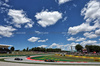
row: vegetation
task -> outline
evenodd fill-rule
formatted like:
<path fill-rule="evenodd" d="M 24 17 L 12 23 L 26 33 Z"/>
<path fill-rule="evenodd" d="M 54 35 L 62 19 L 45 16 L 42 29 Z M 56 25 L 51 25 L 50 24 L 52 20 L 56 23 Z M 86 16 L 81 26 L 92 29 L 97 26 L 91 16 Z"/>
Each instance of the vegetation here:
<path fill-rule="evenodd" d="M 100 52 L 100 46 L 94 45 L 87 45 L 86 44 L 85 49 L 86 47 L 88 52 L 92 52 L 97 51 L 95 52 Z"/>
<path fill-rule="evenodd" d="M 83 47 L 79 44 L 75 46 L 75 49 L 78 51 L 82 51 L 82 49 Z"/>
<path fill-rule="evenodd" d="M 58 48 L 54 49 L 50 48 L 46 48 L 48 49 L 41 47 L 35 47 L 31 49 L 28 50 L 30 51 L 34 51 L 43 52 L 60 52 L 62 50 Z M 28 51 L 27 49 L 23 49 L 23 51 Z"/>
<path fill-rule="evenodd" d="M 64 56 L 51 55 L 47 55 L 49 56 L 44 56 L 34 57 L 30 59 L 43 60 L 48 59 L 58 61 L 64 61 L 77 62 L 96 62 L 92 59 L 89 59 L 77 58 Z"/>
<path fill-rule="evenodd" d="M 93 51 L 97 52 L 100 52 L 100 46 L 94 45 L 86 45 L 85 47 L 87 50 L 87 52 L 95 52 Z M 83 47 L 79 44 L 75 46 L 75 49 L 78 51 L 82 51 L 82 49 Z"/>
<path fill-rule="evenodd" d="M 29 47 L 27 47 L 26 51 L 29 51 Z"/>
<path fill-rule="evenodd" d="M 10 50 L 13 51 L 16 49 L 13 47 L 11 47 Z"/>
<path fill-rule="evenodd" d="M 22 51 L 26 51 L 24 48 Z"/>

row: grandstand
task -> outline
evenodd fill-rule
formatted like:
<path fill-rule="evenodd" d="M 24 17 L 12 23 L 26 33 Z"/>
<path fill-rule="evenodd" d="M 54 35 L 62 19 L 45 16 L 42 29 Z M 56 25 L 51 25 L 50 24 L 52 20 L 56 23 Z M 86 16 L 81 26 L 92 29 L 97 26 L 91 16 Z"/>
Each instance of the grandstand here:
<path fill-rule="evenodd" d="M 10 52 L 8 53 L 12 52 L 7 48 L 13 45 L 6 45 L 0 44 L 0 53 L 5 53 Z"/>

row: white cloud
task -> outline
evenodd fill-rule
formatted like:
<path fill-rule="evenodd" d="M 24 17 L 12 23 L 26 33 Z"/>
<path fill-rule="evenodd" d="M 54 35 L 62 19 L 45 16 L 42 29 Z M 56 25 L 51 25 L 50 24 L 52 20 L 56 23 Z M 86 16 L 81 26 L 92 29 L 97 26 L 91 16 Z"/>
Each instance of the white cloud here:
<path fill-rule="evenodd" d="M 27 25 L 25 25 L 25 28 L 32 28 L 34 23 L 32 21 L 31 23 L 27 23 Z"/>
<path fill-rule="evenodd" d="M 59 5 L 60 4 L 63 4 L 72 0 L 58 0 Z"/>
<path fill-rule="evenodd" d="M 72 5 L 75 7 L 77 7 L 77 5 L 75 4 Z"/>
<path fill-rule="evenodd" d="M 0 12 L 3 13 L 8 12 L 8 10 L 11 6 L 9 4 L 8 5 L 6 0 L 0 0 Z M 9 1 L 8 0 L 8 2 L 9 2 Z"/>
<path fill-rule="evenodd" d="M 45 48 L 49 45 L 42 45 L 40 46 L 37 47 L 41 47 Z"/>
<path fill-rule="evenodd" d="M 63 17 L 65 18 L 61 21 L 63 22 L 67 20 L 67 17 Z"/>
<path fill-rule="evenodd" d="M 89 0 L 91 1 L 87 4 L 85 5 L 86 6 L 82 9 L 81 14 L 86 17 L 83 18 L 88 22 L 90 22 L 96 19 L 96 20 L 100 20 L 100 1 L 98 0 Z"/>
<path fill-rule="evenodd" d="M 43 27 L 48 27 L 46 26 L 54 25 L 58 20 L 62 18 L 62 13 L 60 13 L 57 11 L 47 12 L 49 11 L 43 11 L 41 12 L 36 14 L 35 16 L 38 21 L 38 25 L 39 24 Z"/>
<path fill-rule="evenodd" d="M 31 19 L 27 17 L 26 13 L 22 10 L 9 9 L 8 15 L 12 18 L 12 25 L 13 23 L 16 27 L 21 28 L 21 25 L 26 24 L 26 27 L 32 27 L 33 23 L 34 23 Z"/>
<path fill-rule="evenodd" d="M 80 38 L 75 41 L 78 42 L 86 40 L 86 38 Z"/>
<path fill-rule="evenodd" d="M 90 26 L 89 23 L 82 23 L 82 24 L 77 26 L 71 27 L 68 29 L 68 33 L 74 35 L 80 32 L 91 31 L 91 30 L 95 30 L 98 26 L 94 25 L 95 26 Z"/>
<path fill-rule="evenodd" d="M 31 42 L 37 42 L 35 41 L 40 42 L 44 42 L 48 41 L 48 39 L 42 40 L 38 37 L 32 37 L 27 40 Z"/>
<path fill-rule="evenodd" d="M 9 7 L 11 6 L 5 3 L 3 5 L 4 6 Z"/>
<path fill-rule="evenodd" d="M 33 42 L 35 42 L 39 40 L 41 38 L 37 37 L 32 37 L 28 39 L 28 41 Z"/>
<path fill-rule="evenodd" d="M 92 38 L 96 38 L 99 37 L 95 34 L 93 33 L 95 32 L 89 32 L 91 33 L 87 32 L 83 34 L 84 36 L 91 39 Z"/>
<path fill-rule="evenodd" d="M 5 2 L 9 2 L 9 0 L 5 0 Z"/>
<path fill-rule="evenodd" d="M 60 45 L 60 44 L 53 43 L 53 44 L 48 47 L 51 48 L 59 48 L 63 49 L 64 45 Z"/>
<path fill-rule="evenodd" d="M 0 26 L 0 35 L 4 37 L 11 37 L 13 35 L 13 31 L 17 30 L 11 26 Z"/>
<path fill-rule="evenodd" d="M 4 0 L 6 1 L 2 1 L 0 0 L 0 6 L 3 7 L 9 7 L 11 6 L 6 3 L 9 2 L 9 1 Z"/>
<path fill-rule="evenodd" d="M 96 28 L 100 28 L 99 24 L 100 26 L 100 21 L 99 23 L 100 19 L 100 1 L 98 0 L 90 0 L 85 6 L 82 10 L 81 13 L 82 16 L 84 16 L 84 18 L 86 21 L 87 22 L 83 23 L 82 24 L 77 26 L 71 27 L 68 29 L 68 33 L 74 35 L 80 32 L 83 32 L 95 30 Z M 90 24 L 92 23 L 95 24 L 91 26 Z"/>
<path fill-rule="evenodd" d="M 70 51 L 71 49 L 71 45 L 74 51 L 75 50 L 75 46 L 79 43 L 73 43 L 64 45 L 56 44 L 58 43 L 54 43 L 48 47 L 51 48 L 59 48 L 63 50 L 66 50 Z"/>
<path fill-rule="evenodd" d="M 35 33 L 40 34 L 42 33 L 39 31 L 35 31 Z"/>
<path fill-rule="evenodd" d="M 47 39 L 43 40 L 38 40 L 38 42 L 45 42 L 49 40 Z"/>
<path fill-rule="evenodd" d="M 74 49 L 75 51 L 75 47 L 78 43 L 71 42 L 73 43 L 64 45 L 65 50 L 71 51 L 71 46 L 73 51 Z"/>
<path fill-rule="evenodd" d="M 100 29 L 99 29 L 95 31 L 95 33 L 96 35 L 100 36 Z"/>
<path fill-rule="evenodd" d="M 71 37 L 66 40 L 70 41 L 75 41 L 77 39 L 75 38 Z"/>
<path fill-rule="evenodd" d="M 80 43 L 82 46 L 89 45 L 96 45 L 97 43 L 97 41 L 93 40 L 86 40 L 88 41 L 84 41 Z"/>
<path fill-rule="evenodd" d="M 45 32 L 35 31 L 36 34 L 48 34 L 48 32 Z"/>
<path fill-rule="evenodd" d="M 81 38 L 77 37 L 75 38 L 71 37 L 66 40 L 68 41 L 74 41 L 78 42 L 86 40 L 86 38 L 83 38 L 79 37 Z"/>
<path fill-rule="evenodd" d="M 85 45 L 99 45 L 100 47 L 100 44 L 97 44 L 97 41 L 93 40 L 86 40 L 88 41 L 84 41 L 80 43 L 75 43 L 73 42 L 70 44 L 63 45 L 55 43 L 51 44 L 48 48 L 59 48 L 63 50 L 66 50 L 71 51 L 71 46 L 73 51 L 75 50 L 75 46 L 78 44 L 83 45 L 81 46 L 85 47 Z"/>

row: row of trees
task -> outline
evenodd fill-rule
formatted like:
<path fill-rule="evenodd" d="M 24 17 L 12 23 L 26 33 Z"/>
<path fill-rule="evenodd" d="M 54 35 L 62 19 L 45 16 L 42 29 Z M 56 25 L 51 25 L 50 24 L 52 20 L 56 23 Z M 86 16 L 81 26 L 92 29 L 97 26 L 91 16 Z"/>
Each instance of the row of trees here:
<path fill-rule="evenodd" d="M 23 51 L 33 51 L 46 52 L 60 52 L 61 50 L 62 49 L 56 48 L 57 49 L 49 48 L 37 47 L 31 48 L 30 50 L 27 46 L 27 48 L 22 50 Z M 100 46 L 94 45 L 86 45 L 85 47 L 87 50 L 87 52 L 92 52 L 97 51 L 95 52 L 100 52 Z M 75 49 L 80 52 L 82 52 L 83 47 L 79 44 L 75 46 Z M 11 51 L 15 51 L 15 48 L 13 47 L 10 48 Z M 20 51 L 20 50 L 19 49 L 19 51 Z"/>
<path fill-rule="evenodd" d="M 92 52 L 97 51 L 95 52 L 100 52 L 100 46 L 94 45 L 86 45 L 85 47 L 87 50 L 87 52 Z M 82 52 L 83 47 L 79 44 L 75 46 L 75 48 L 77 51 L 81 51 Z"/>
<path fill-rule="evenodd" d="M 25 51 L 33 51 L 46 52 L 60 52 L 62 50 L 57 48 L 56 49 L 50 48 L 37 47 L 35 47 L 30 49 L 28 48 L 22 50 Z"/>
<path fill-rule="evenodd" d="M 90 52 L 97 51 L 95 52 L 100 52 L 100 46 L 92 45 L 86 45 L 85 48 L 87 48 L 87 51 Z"/>
<path fill-rule="evenodd" d="M 25 48 L 21 51 L 33 51 L 46 52 L 60 52 L 61 50 L 62 49 L 56 48 L 57 49 L 49 48 L 37 47 L 31 48 L 30 50 L 27 46 L 26 50 Z M 9 49 L 12 51 L 19 51 L 21 50 L 16 50 L 14 49 L 16 48 L 12 47 Z"/>

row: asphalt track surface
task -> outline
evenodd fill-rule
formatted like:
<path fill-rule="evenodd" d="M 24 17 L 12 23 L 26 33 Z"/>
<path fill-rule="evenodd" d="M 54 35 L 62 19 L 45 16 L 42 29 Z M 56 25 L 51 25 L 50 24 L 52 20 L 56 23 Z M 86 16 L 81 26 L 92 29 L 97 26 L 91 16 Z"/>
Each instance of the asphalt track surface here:
<path fill-rule="evenodd" d="M 11 62 L 2 62 L 0 61 L 0 66 L 84 66 L 85 65 L 85 66 L 100 66 L 100 62 L 87 62 L 87 63 L 77 63 L 77 62 L 70 63 L 70 62 L 64 62 L 64 63 L 63 62 L 44 62 L 44 61 L 34 61 L 34 60 L 29 60 L 29 59 L 27 59 L 25 56 L 24 57 L 18 57 L 18 58 L 22 58 L 23 59 L 23 61 L 16 61 L 16 60 L 14 60 L 15 57 L 11 57 L 9 58 L 7 57 L 7 59 L 5 59 L 5 61 L 11 61 Z M 73 65 L 61 65 L 61 64 L 73 64 Z M 26 63 L 32 63 L 32 64 L 26 64 Z M 12 62 L 17 62 L 17 63 L 12 63 Z M 24 63 L 19 63 L 19 62 L 24 62 Z M 33 57 L 36 57 L 36 56 L 33 56 Z M 34 64 L 34 63 L 37 63 L 37 64 Z M 43 63 L 43 64 L 40 64 L 40 63 Z M 91 65 L 88 65 L 88 64 L 91 64 Z M 2 57 L 0 57 L 1 59 Z M 75 63 L 76 65 L 74 65 Z M 52 64 L 52 65 L 49 65 Z M 45 63 L 47 63 L 45 64 Z M 60 65 L 59 64 L 60 64 Z M 81 65 L 82 64 L 82 65 Z"/>
<path fill-rule="evenodd" d="M 100 65 L 49 65 L 37 64 L 28 64 L 16 63 L 4 62 L 0 62 L 0 66 L 100 66 Z"/>

